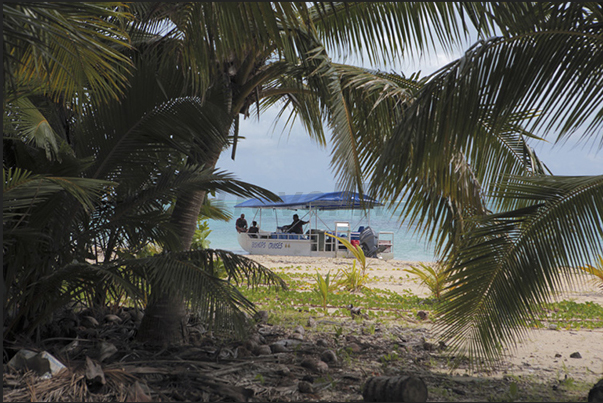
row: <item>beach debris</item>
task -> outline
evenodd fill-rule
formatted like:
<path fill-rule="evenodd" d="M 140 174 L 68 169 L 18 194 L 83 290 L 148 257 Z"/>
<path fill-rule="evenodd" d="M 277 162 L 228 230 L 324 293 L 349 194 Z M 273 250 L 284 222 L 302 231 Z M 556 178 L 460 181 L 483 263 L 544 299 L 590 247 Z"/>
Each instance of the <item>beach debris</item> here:
<path fill-rule="evenodd" d="M 57 374 L 62 370 L 66 368 L 60 361 L 46 351 L 36 352 L 27 349 L 23 349 L 18 351 L 12 359 L 7 364 L 17 370 L 26 370 L 28 369 L 33 371 L 44 379 L 48 379 Z"/>
<path fill-rule="evenodd" d="M 365 383 L 362 393 L 365 402 L 427 402 L 428 392 L 427 387 L 423 380 L 414 376 L 386 377 L 370 377 Z"/>
<path fill-rule="evenodd" d="M 320 355 L 321 360 L 329 364 L 336 364 L 338 360 L 337 355 L 331 350 L 326 350 Z"/>
<path fill-rule="evenodd" d="M 350 312 L 352 319 L 356 318 L 357 317 L 362 317 L 365 319 L 369 319 L 368 315 L 362 312 L 360 307 L 354 307 L 353 304 L 349 304 L 347 307 L 350 311 Z"/>
<path fill-rule="evenodd" d="M 278 353 L 289 352 L 289 349 L 282 344 L 276 343 L 274 343 L 270 345 L 270 346 L 272 353 Z"/>
<path fill-rule="evenodd" d="M 328 347 L 328 342 L 324 339 L 317 339 L 316 341 L 316 345 L 320 347 Z"/>
<path fill-rule="evenodd" d="M 80 340 L 77 338 L 67 345 L 61 348 L 59 351 L 62 354 L 71 354 L 80 349 Z"/>
<path fill-rule="evenodd" d="M 312 317 L 309 317 L 307 321 L 307 327 L 309 327 L 313 329 L 316 328 L 317 324 L 316 320 Z"/>
<path fill-rule="evenodd" d="M 356 343 L 350 343 L 345 347 L 348 349 L 352 352 L 354 353 L 358 353 L 361 352 L 362 348 Z"/>
<path fill-rule="evenodd" d="M 328 364 L 321 360 L 318 360 L 314 358 L 310 357 L 306 357 L 301 361 L 300 365 L 305 368 L 309 369 L 314 372 L 323 373 L 327 373 L 329 368 Z"/>
<path fill-rule="evenodd" d="M 291 374 L 291 370 L 286 366 L 284 365 L 280 365 L 277 367 L 276 374 L 280 376 L 285 377 L 289 376 Z"/>
<path fill-rule="evenodd" d="M 285 347 L 290 348 L 294 348 L 301 344 L 301 341 L 292 339 L 283 339 L 273 343 L 275 344 L 279 344 Z"/>
<path fill-rule="evenodd" d="M 154 400 L 147 394 L 138 381 L 135 381 L 133 385 L 128 388 L 128 396 L 126 400 L 128 402 L 153 402 Z"/>
<path fill-rule="evenodd" d="M 303 327 L 298 325 L 298 326 L 295 327 L 293 331 L 294 333 L 298 333 L 302 335 L 306 334 L 305 333 L 305 331 Z"/>
<path fill-rule="evenodd" d="M 593 386 L 589 392 L 588 397 L 588 402 L 603 402 L 603 379 L 601 379 Z"/>
<path fill-rule="evenodd" d="M 264 324 L 268 323 L 269 315 L 268 311 L 264 310 L 260 310 L 254 315 L 254 319 L 258 322 Z"/>
<path fill-rule="evenodd" d="M 582 358 L 581 354 L 579 352 L 575 352 L 571 354 L 570 353 L 570 358 L 574 358 L 578 359 Z"/>
<path fill-rule="evenodd" d="M 309 394 L 307 393 L 312 393 L 314 392 L 312 384 L 306 381 L 300 381 L 298 384 L 298 389 L 300 393 Z"/>
<path fill-rule="evenodd" d="M 87 382 L 90 386 L 97 387 L 105 385 L 106 381 L 104 372 L 100 364 L 91 359 L 90 357 L 86 356 L 86 362 L 85 375 Z"/>
<path fill-rule="evenodd" d="M 563 356 L 561 354 L 557 353 L 555 354 L 555 358 L 560 358 Z"/>
<path fill-rule="evenodd" d="M 105 341 L 101 341 L 99 347 L 98 360 L 101 362 L 112 356 L 116 353 L 118 352 L 118 351 L 117 347 L 113 344 Z"/>
<path fill-rule="evenodd" d="M 104 316 L 104 321 L 109 323 L 113 323 L 115 324 L 120 323 L 124 320 L 118 316 L 113 314 L 108 314 Z"/>
<path fill-rule="evenodd" d="M 90 316 L 83 316 L 81 322 L 84 326 L 89 327 L 95 327 L 99 326 L 99 323 L 94 317 Z"/>
<path fill-rule="evenodd" d="M 300 333 L 294 332 L 289 337 L 294 340 L 304 341 L 304 335 Z"/>
<path fill-rule="evenodd" d="M 435 351 L 438 349 L 438 345 L 426 341 L 424 342 L 423 343 L 423 349 L 427 351 Z"/>
<path fill-rule="evenodd" d="M 422 310 L 421 310 L 417 312 L 417 314 L 421 320 L 427 320 L 429 315 L 428 313 Z"/>
<path fill-rule="evenodd" d="M 266 345 L 260 345 L 252 352 L 256 355 L 265 355 L 272 354 L 272 350 L 270 346 Z"/>

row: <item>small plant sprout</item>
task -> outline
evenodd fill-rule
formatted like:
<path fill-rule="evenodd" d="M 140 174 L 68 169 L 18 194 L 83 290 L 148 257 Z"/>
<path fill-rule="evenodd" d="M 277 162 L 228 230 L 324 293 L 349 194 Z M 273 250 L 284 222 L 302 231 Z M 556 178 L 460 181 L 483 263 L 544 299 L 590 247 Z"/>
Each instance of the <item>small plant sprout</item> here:
<path fill-rule="evenodd" d="M 327 236 L 337 239 L 340 242 L 353 254 L 356 260 L 354 261 L 352 266 L 349 270 L 343 269 L 337 274 L 342 273 L 342 279 L 337 283 L 344 288 L 349 291 L 355 292 L 365 287 L 369 277 L 369 273 L 366 273 L 368 266 L 365 254 L 361 247 L 356 245 L 352 245 L 348 240 L 331 234 L 326 233 Z M 357 261 L 360 265 L 360 269 L 357 268 L 356 263 Z"/>
<path fill-rule="evenodd" d="M 450 272 L 446 270 L 445 266 L 438 264 L 434 267 L 420 262 L 420 268 L 413 266 L 409 269 L 404 269 L 404 271 L 418 276 L 421 281 L 421 284 L 425 285 L 431 292 L 435 299 L 440 300 L 442 296 L 442 293 L 449 279 Z"/>
<path fill-rule="evenodd" d="M 326 313 L 326 308 L 329 296 L 331 292 L 335 289 L 335 284 L 331 283 L 330 272 L 328 272 L 324 278 L 317 270 L 316 275 L 316 282 L 314 286 L 313 292 L 315 292 L 320 298 L 322 307 L 324 312 Z"/>

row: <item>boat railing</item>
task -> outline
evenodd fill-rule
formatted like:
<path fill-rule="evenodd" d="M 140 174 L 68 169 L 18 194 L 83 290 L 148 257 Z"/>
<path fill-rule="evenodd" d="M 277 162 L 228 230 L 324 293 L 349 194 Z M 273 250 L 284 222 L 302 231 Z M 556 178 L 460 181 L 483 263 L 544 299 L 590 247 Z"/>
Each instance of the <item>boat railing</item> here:
<path fill-rule="evenodd" d="M 261 231 L 257 233 L 247 233 L 249 238 L 263 239 L 286 240 L 307 240 L 311 238 L 307 235 L 294 233 L 270 232 Z"/>

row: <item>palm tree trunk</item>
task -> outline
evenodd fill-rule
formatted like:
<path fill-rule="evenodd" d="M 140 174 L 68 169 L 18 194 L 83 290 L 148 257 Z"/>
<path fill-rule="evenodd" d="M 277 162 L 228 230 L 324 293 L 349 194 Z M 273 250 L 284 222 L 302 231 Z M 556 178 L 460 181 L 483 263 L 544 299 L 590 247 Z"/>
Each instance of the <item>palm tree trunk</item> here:
<path fill-rule="evenodd" d="M 171 295 L 161 291 L 161 287 L 155 286 L 151 288 L 156 294 L 160 292 L 159 296 L 153 296 L 146 308 L 144 316 L 137 334 L 137 340 L 154 346 L 181 345 L 188 341 L 186 307 L 184 299 L 181 295 Z M 207 191 L 183 191 L 178 197 L 170 220 L 180 230 L 181 238 L 181 250 L 189 250 L 196 229 L 197 219 Z M 213 169 L 216 165 L 222 150 L 217 150 L 207 165 Z"/>

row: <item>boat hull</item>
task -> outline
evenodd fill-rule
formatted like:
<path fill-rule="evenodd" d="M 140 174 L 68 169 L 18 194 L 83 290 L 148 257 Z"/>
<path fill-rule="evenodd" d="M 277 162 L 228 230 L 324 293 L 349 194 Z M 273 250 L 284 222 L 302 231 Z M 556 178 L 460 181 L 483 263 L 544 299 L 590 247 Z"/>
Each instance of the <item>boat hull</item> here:
<path fill-rule="evenodd" d="M 305 235 L 289 234 L 276 234 L 272 233 L 256 234 L 238 233 L 238 241 L 241 247 L 247 252 L 252 255 L 302 256 L 319 257 L 353 257 L 353 254 L 342 244 L 336 241 L 329 239 L 321 245 L 318 241 L 318 237 Z M 394 254 L 384 253 L 382 259 L 391 259 Z"/>

